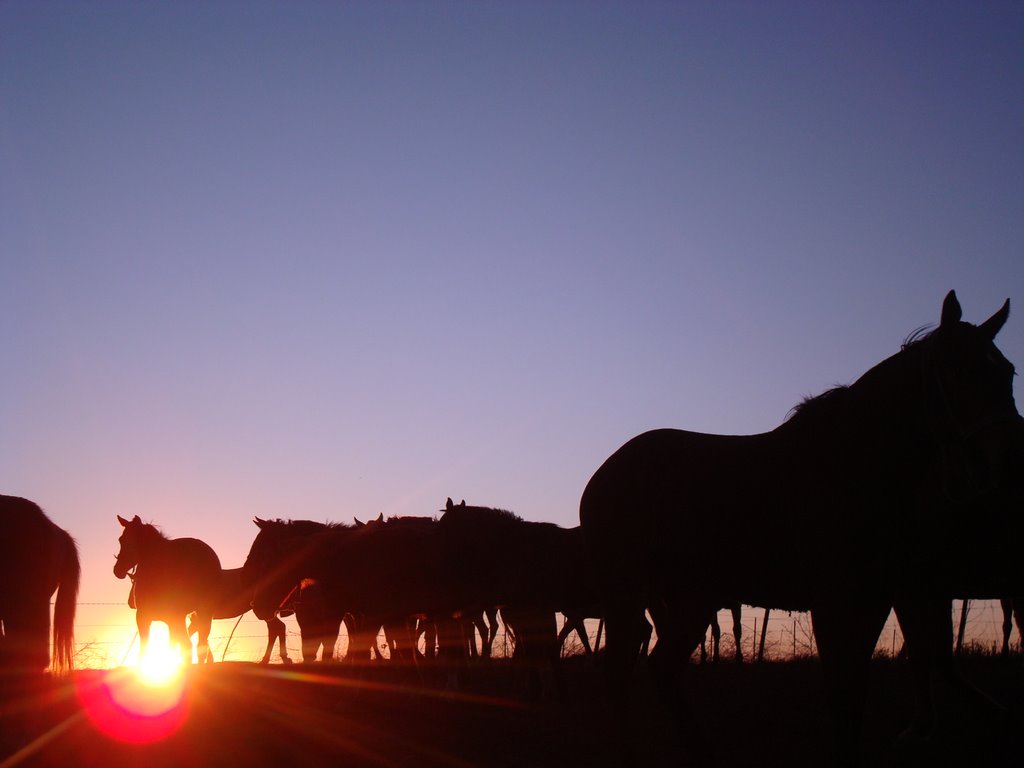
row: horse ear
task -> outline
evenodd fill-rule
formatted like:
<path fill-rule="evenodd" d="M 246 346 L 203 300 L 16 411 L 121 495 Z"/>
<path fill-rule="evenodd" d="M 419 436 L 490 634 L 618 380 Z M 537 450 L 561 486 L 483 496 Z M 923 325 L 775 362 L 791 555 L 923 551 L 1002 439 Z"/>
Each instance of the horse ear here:
<path fill-rule="evenodd" d="M 448 496 L 446 503 L 445 509 L 446 511 L 450 511 L 454 506 L 453 500 L 449 497 Z"/>
<path fill-rule="evenodd" d="M 357 518 L 353 517 L 354 523 L 356 527 L 364 527 L 366 523 L 364 523 Z"/>
<path fill-rule="evenodd" d="M 957 298 L 954 290 L 951 290 L 945 298 L 943 303 L 940 322 L 940 328 L 947 328 L 956 324 L 961 320 L 962 314 L 962 310 Z"/>
<path fill-rule="evenodd" d="M 1002 307 L 991 317 L 978 327 L 989 340 L 993 340 L 1005 323 L 1009 315 L 1009 299 L 1007 299 Z"/>
<path fill-rule="evenodd" d="M 122 527 L 126 527 L 129 525 L 129 521 L 123 518 L 119 515 L 117 515 L 117 518 Z"/>
<path fill-rule="evenodd" d="M 460 501 L 459 507 L 464 508 L 466 507 L 466 503 L 464 499 Z"/>
<path fill-rule="evenodd" d="M 263 530 L 267 521 L 264 520 L 258 517 L 254 517 L 253 522 L 258 527 Z"/>
<path fill-rule="evenodd" d="M 134 523 L 142 524 L 142 521 L 139 515 L 135 515 L 132 520 L 131 522 Z"/>
<path fill-rule="evenodd" d="M 381 511 L 375 521 L 375 522 L 382 523 L 384 519 L 383 517 L 383 513 Z"/>

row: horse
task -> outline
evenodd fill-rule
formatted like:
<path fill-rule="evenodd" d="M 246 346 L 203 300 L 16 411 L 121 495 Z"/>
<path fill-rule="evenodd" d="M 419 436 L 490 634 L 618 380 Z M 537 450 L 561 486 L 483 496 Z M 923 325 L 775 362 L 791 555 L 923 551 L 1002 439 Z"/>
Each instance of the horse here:
<path fill-rule="evenodd" d="M 337 523 L 323 524 L 300 521 L 263 520 L 256 517 L 255 522 L 260 529 L 243 566 L 255 588 L 254 611 L 276 610 L 281 589 L 309 580 L 322 592 L 323 604 L 336 613 L 339 620 L 348 614 L 354 618 L 350 628 L 350 660 L 373 647 L 380 626 L 405 627 L 407 618 L 424 612 L 445 601 L 435 579 L 428 578 L 438 562 L 438 552 L 433 527 L 380 525 L 349 526 Z"/>
<path fill-rule="evenodd" d="M 186 617 L 194 612 L 198 635 L 197 654 L 199 662 L 210 661 L 208 638 L 221 584 L 221 568 L 218 556 L 206 543 L 194 538 L 167 538 L 155 526 L 142 522 L 137 514 L 130 522 L 118 515 L 117 520 L 124 529 L 119 539 L 120 549 L 112 572 L 119 579 L 124 579 L 134 567 L 134 582 L 137 626 L 140 640 L 140 659 L 146 654 L 151 621 L 162 621 L 167 625 L 171 643 L 190 657 L 192 644 L 185 625 Z"/>
<path fill-rule="evenodd" d="M 214 620 L 240 617 L 251 609 L 252 605 L 253 590 L 244 582 L 243 568 L 221 569 L 213 616 Z M 291 663 L 286 646 L 286 626 L 276 614 L 262 619 L 266 622 L 268 638 L 265 652 L 259 663 L 264 665 L 269 663 L 275 642 L 278 644 L 280 657 L 284 664 Z M 188 633 L 190 637 L 198 632 L 198 625 L 193 621 L 194 613 L 189 616 Z"/>
<path fill-rule="evenodd" d="M 36 503 L 20 497 L 0 496 L 0 525 L 4 529 L 0 541 L 0 673 L 38 673 L 51 665 L 50 648 L 51 619 L 50 600 L 56 591 L 52 625 L 53 658 L 52 671 L 64 674 L 73 668 L 74 646 L 73 632 L 80 576 L 80 565 L 76 543 L 67 532 L 51 521 Z"/>
<path fill-rule="evenodd" d="M 222 569 L 213 616 L 214 620 L 237 618 L 243 615 L 251 609 L 252 595 L 242 580 L 242 568 L 235 569 Z M 286 628 L 284 623 L 274 614 L 266 620 L 268 635 L 266 650 L 259 664 L 268 664 L 276 641 L 279 646 L 279 652 L 283 663 L 292 663 L 287 653 L 286 640 Z M 190 638 L 198 633 L 198 626 L 195 621 L 196 613 L 192 611 L 187 618 L 187 633 Z M 128 604 L 130 608 L 136 609 L 135 594 L 135 586 L 133 582 L 129 593 Z"/>
<path fill-rule="evenodd" d="M 621 723 L 627 723 L 630 671 L 636 660 L 637 618 L 648 608 L 660 638 L 649 663 L 663 701 L 692 739 L 690 747 L 697 760 L 712 761 L 711 748 L 692 727 L 683 692 L 682 669 L 718 607 L 732 602 L 811 612 L 840 759 L 857 760 L 869 662 L 885 619 L 894 607 L 915 669 L 915 689 L 921 703 L 906 737 L 929 737 L 935 725 L 930 679 L 952 680 L 950 601 L 959 594 L 1007 595 L 1020 577 L 1010 569 L 953 554 L 966 532 L 986 543 L 973 551 L 1006 550 L 1009 541 L 1019 541 L 1020 518 L 992 512 L 1011 508 L 1004 496 L 1019 498 L 1024 427 L 1013 400 L 1013 368 L 993 342 L 1009 315 L 1009 302 L 978 327 L 962 321 L 961 306 L 952 290 L 944 299 L 938 328 L 912 333 L 898 353 L 877 364 L 850 385 L 835 388 L 800 404 L 780 426 L 767 433 L 734 437 L 661 428 L 630 439 L 598 468 L 581 494 L 580 520 L 599 578 L 606 612 L 609 691 Z M 968 529 L 966 508 L 980 509 L 985 519 Z M 718 569 L 720 553 L 728 547 L 732 567 Z M 629 753 L 629 740 L 622 726 L 620 745 Z M 767 546 L 777 554 L 768 562 L 760 555 Z"/>

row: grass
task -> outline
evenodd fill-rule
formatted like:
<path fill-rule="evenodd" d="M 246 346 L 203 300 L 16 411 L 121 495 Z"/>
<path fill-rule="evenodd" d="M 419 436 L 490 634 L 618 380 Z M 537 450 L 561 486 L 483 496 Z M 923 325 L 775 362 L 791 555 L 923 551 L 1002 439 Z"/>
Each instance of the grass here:
<path fill-rule="evenodd" d="M 491 768 L 544 768 L 548 766 L 619 766 L 617 729 L 606 700 L 603 673 L 591 658 L 571 657 L 559 661 L 555 678 L 538 678 L 543 697 L 533 698 L 520 673 L 506 660 L 464 668 L 455 693 L 445 673 L 422 679 L 414 670 L 378 664 L 355 670 L 343 666 L 269 667 L 231 662 L 188 671 L 185 698 L 186 715 L 179 729 L 153 745 L 126 744 L 104 735 L 84 711 L 82 691 L 100 684 L 115 671 L 83 670 L 66 679 L 43 677 L 0 688 L 4 727 L 0 733 L 0 754 L 6 755 L 44 735 L 52 736 L 25 764 L 102 767 L 193 765 L 487 766 Z M 710 742 L 720 766 L 819 766 L 831 753 L 830 723 L 817 659 L 746 664 L 691 665 L 687 681 L 693 721 Z M 1001 765 L 1024 716 L 1024 662 L 1019 655 L 1006 660 L 973 648 L 958 661 L 964 677 L 1005 708 L 1011 720 L 994 724 L 971 699 L 949 701 L 950 720 L 938 743 L 908 752 L 896 746 L 896 738 L 909 721 L 913 700 L 909 668 L 899 660 L 878 657 L 872 662 L 865 727 L 865 748 L 870 766 L 924 766 L 952 757 L 969 766 Z M 689 765 L 686 739 L 660 706 L 644 666 L 637 669 L 631 733 L 639 765 Z"/>

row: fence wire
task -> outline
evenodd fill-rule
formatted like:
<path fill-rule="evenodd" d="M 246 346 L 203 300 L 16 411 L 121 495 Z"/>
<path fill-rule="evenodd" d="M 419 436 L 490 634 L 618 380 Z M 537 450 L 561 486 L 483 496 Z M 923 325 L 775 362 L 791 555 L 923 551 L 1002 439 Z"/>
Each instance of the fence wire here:
<path fill-rule="evenodd" d="M 75 626 L 76 640 L 76 665 L 84 667 L 114 667 L 123 659 L 131 660 L 137 632 L 134 613 L 124 602 L 81 601 Z M 768 627 L 764 627 L 765 610 L 744 606 L 741 615 L 739 643 L 744 660 L 759 658 L 778 661 L 817 655 L 809 613 L 768 612 Z M 215 658 L 237 661 L 257 661 L 262 659 L 267 643 L 266 624 L 249 613 L 238 619 L 216 620 L 209 641 Z M 999 600 L 970 601 L 964 630 L 963 647 L 992 653 L 1002 647 L 1003 615 Z M 876 655 L 899 656 L 903 646 L 903 635 L 895 618 L 891 613 L 876 644 Z M 731 612 L 723 609 L 717 617 L 721 632 L 718 654 L 720 658 L 735 658 L 737 648 Z M 291 659 L 301 659 L 301 637 L 294 617 L 284 618 L 286 652 Z M 514 641 L 500 621 L 492 652 L 498 658 L 509 657 L 514 649 Z M 586 620 L 587 641 L 592 649 L 604 646 L 603 628 L 598 620 Z M 573 632 L 567 639 L 562 650 L 563 657 L 586 653 L 582 640 Z M 335 648 L 335 657 L 348 653 L 348 638 L 343 624 Z M 951 618 L 955 637 L 959 628 L 963 601 L 954 601 Z M 1012 649 L 1019 650 L 1021 642 L 1015 625 L 1011 637 Z M 712 658 L 714 651 L 710 629 L 705 642 L 707 656 Z M 390 655 L 382 633 L 378 638 L 378 646 L 385 657 Z M 272 662 L 281 661 L 276 643 L 271 658 Z M 154 637 L 160 637 L 162 631 L 158 622 L 154 628 Z M 651 642 L 652 649 L 657 643 L 656 631 Z M 702 652 L 695 650 L 694 659 L 699 660 Z M 560 617 L 558 624 L 560 629 L 565 617 Z"/>

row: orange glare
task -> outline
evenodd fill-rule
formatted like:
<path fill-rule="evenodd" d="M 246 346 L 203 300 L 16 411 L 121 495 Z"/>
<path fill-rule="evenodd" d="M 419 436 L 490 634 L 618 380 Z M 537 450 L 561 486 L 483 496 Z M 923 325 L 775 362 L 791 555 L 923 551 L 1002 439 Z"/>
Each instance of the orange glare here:
<path fill-rule="evenodd" d="M 129 743 L 150 743 L 163 740 L 177 732 L 184 724 L 188 716 L 187 678 L 183 661 L 178 653 L 168 645 L 166 637 L 153 637 L 146 653 L 135 666 L 107 671 L 93 683 L 79 686 L 79 697 L 89 718 L 95 727 L 110 738 Z"/>

